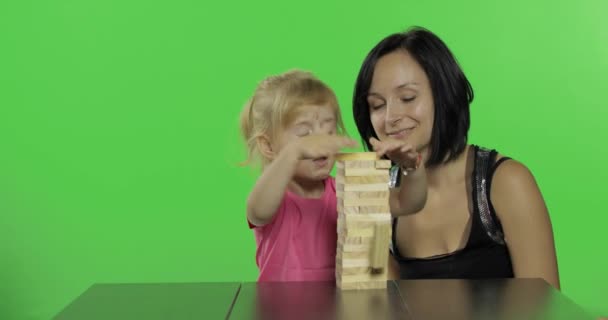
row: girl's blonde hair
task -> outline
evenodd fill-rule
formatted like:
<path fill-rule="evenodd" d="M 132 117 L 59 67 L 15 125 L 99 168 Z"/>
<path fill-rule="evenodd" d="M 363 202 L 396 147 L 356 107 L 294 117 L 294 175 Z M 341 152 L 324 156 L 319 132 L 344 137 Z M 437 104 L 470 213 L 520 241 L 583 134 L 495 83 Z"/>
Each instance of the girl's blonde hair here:
<path fill-rule="evenodd" d="M 304 105 L 329 105 L 335 112 L 338 134 L 346 133 L 340 114 L 339 106 L 334 92 L 324 83 L 315 77 L 312 73 L 299 70 L 293 70 L 277 75 L 271 76 L 263 80 L 257 87 L 253 95 L 245 105 L 241 113 L 240 120 L 241 132 L 246 144 L 248 152 L 247 159 L 244 164 L 250 163 L 253 157 L 260 157 L 264 161 L 257 147 L 258 138 L 265 135 L 274 140 L 279 131 L 289 124 L 296 113 L 297 108 Z"/>

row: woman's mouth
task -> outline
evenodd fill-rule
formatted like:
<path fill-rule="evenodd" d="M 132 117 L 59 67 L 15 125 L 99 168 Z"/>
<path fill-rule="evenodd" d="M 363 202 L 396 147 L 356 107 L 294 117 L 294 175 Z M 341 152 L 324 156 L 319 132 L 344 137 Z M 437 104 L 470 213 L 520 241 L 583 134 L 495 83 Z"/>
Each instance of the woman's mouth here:
<path fill-rule="evenodd" d="M 397 131 L 392 131 L 394 132 L 387 133 L 388 137 L 395 139 L 403 139 L 409 136 L 413 130 L 414 128 L 413 126 L 412 128 L 408 128 Z"/>

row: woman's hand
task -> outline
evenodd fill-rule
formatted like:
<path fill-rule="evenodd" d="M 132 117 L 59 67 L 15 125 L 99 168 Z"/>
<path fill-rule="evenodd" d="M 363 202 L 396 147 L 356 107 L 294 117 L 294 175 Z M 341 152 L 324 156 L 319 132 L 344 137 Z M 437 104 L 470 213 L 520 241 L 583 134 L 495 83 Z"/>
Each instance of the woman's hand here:
<path fill-rule="evenodd" d="M 406 171 L 417 169 L 421 161 L 421 154 L 415 150 L 415 148 L 409 144 L 403 141 L 392 139 L 388 139 L 381 141 L 373 137 L 368 140 L 379 157 L 386 155 L 389 159 L 397 164 Z"/>

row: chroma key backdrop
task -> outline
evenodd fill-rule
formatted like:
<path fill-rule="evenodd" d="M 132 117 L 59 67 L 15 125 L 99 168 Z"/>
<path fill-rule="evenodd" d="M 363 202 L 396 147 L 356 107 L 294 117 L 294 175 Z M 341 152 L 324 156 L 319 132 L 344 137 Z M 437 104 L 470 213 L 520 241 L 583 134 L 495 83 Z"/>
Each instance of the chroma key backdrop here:
<path fill-rule="evenodd" d="M 245 220 L 245 200 L 258 172 L 238 165 L 245 157 L 237 121 L 242 106 L 262 77 L 295 68 L 312 71 L 336 91 L 350 136 L 358 137 L 350 109 L 355 77 L 365 55 L 382 37 L 418 24 L 438 34 L 455 53 L 475 91 L 470 142 L 495 149 L 526 164 L 535 176 L 545 198 L 553 224 L 563 293 L 594 315 L 608 314 L 608 211 L 606 207 L 606 143 L 608 51 L 608 2 L 598 0 L 430 1 L 383 0 L 369 1 L 316 0 L 298 1 L 88 0 L 25 1 L 5 0 L 0 2 L 0 311 L 0 319 L 49 319 L 95 282 L 159 282 L 256 281 L 255 242 Z"/>

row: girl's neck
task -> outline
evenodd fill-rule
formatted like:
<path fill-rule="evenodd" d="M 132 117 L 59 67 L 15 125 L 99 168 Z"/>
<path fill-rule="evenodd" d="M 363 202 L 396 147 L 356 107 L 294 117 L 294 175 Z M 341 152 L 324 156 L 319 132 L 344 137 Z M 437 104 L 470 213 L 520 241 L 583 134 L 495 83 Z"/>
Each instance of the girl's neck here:
<path fill-rule="evenodd" d="M 287 189 L 291 192 L 303 198 L 321 198 L 325 191 L 325 184 L 324 180 L 309 180 L 299 179 L 293 178 L 289 183 Z"/>

